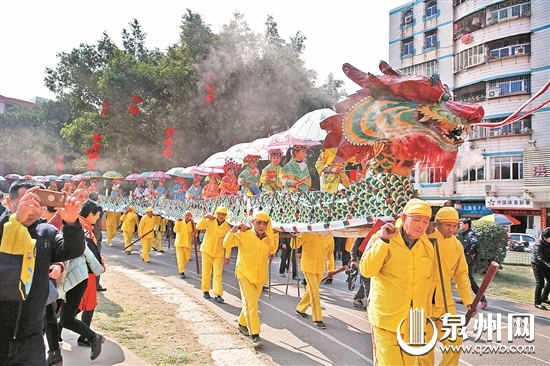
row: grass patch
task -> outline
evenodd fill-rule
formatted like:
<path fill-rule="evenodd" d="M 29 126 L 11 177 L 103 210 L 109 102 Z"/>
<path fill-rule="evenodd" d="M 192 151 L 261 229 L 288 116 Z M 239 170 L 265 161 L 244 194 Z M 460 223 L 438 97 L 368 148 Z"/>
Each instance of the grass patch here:
<path fill-rule="evenodd" d="M 531 267 L 527 266 L 522 266 L 504 265 L 503 268 L 498 271 L 488 288 L 485 294 L 493 295 L 497 297 L 507 298 L 522 302 L 533 303 L 534 296 L 535 280 Z M 483 279 L 483 274 L 476 274 L 474 277 L 479 286 Z"/>

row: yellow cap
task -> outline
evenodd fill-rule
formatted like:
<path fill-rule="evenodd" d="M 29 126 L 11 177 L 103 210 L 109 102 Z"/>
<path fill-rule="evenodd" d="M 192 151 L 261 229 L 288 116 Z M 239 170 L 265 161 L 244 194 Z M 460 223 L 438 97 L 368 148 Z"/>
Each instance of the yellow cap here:
<path fill-rule="evenodd" d="M 135 207 L 132 205 L 130 205 L 129 208 L 130 210 L 135 211 Z"/>
<path fill-rule="evenodd" d="M 153 212 L 153 208 L 151 207 L 147 207 L 149 208 L 146 208 L 145 212 L 148 213 L 149 212 Z"/>
<path fill-rule="evenodd" d="M 266 212 L 260 211 L 259 211 L 254 214 L 253 219 L 267 222 L 271 221 L 269 216 Z"/>
<path fill-rule="evenodd" d="M 448 222 L 458 222 L 459 220 L 459 215 L 456 209 L 452 207 L 444 207 L 440 209 L 439 210 L 435 216 L 435 220 L 439 221 Z"/>
<path fill-rule="evenodd" d="M 416 198 L 413 198 L 406 204 L 403 213 L 408 216 L 420 216 L 431 217 L 432 213 L 432 210 L 430 205 L 424 201 Z"/>
<path fill-rule="evenodd" d="M 224 214 L 228 215 L 228 211 L 226 207 L 224 207 L 220 206 L 219 208 L 218 206 L 215 212 L 215 214 L 221 213 Z"/>

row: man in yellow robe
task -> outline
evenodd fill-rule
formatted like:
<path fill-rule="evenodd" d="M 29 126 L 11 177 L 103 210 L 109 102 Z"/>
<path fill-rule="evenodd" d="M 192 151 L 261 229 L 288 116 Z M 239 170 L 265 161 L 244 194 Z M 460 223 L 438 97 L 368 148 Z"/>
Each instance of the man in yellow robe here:
<path fill-rule="evenodd" d="M 108 211 L 105 213 L 106 217 L 106 224 L 107 242 L 109 246 L 113 246 L 112 241 L 115 236 L 116 236 L 117 230 L 121 222 L 121 212 Z"/>
<path fill-rule="evenodd" d="M 142 217 L 139 223 L 138 230 L 138 234 L 141 238 L 142 246 L 142 251 L 141 258 L 145 263 L 150 264 L 150 258 L 149 254 L 151 249 L 154 236 L 155 219 L 153 215 L 153 208 L 149 206 L 146 210 L 146 215 Z"/>
<path fill-rule="evenodd" d="M 263 286 L 267 282 L 268 268 L 268 258 L 278 250 L 278 244 L 274 239 L 270 217 L 264 212 L 257 212 L 252 221 L 253 230 L 249 230 L 247 226 L 243 224 L 234 226 L 224 239 L 223 246 L 226 250 L 226 259 L 229 259 L 230 249 L 235 246 L 239 247 L 235 272 L 239 282 L 242 302 L 242 309 L 238 321 L 239 332 L 247 336 L 252 334 L 252 342 L 254 347 L 261 347 L 263 343 L 260 337 L 260 320 L 258 310 L 258 305 Z"/>
<path fill-rule="evenodd" d="M 412 365 L 418 362 L 418 356 L 411 355 L 402 350 L 397 341 L 397 331 L 402 321 L 408 319 L 410 309 L 423 309 L 426 317 L 430 317 L 433 288 L 434 249 L 426 235 L 432 212 L 431 207 L 425 202 L 419 199 L 413 198 L 405 206 L 401 219 L 396 224 L 389 222 L 382 226 L 378 237 L 370 242 L 366 249 L 359 266 L 361 275 L 368 278 L 373 278 L 373 287 L 371 288 L 368 312 L 372 327 L 372 338 L 376 362 L 381 365 Z M 400 336 L 408 343 L 406 336 L 409 322 L 405 321 L 401 328 Z"/>
<path fill-rule="evenodd" d="M 334 259 L 333 255 L 334 239 L 332 235 L 305 232 L 299 234 L 296 239 L 296 246 L 302 250 L 296 255 L 300 259 L 300 267 L 305 277 L 307 283 L 306 290 L 302 298 L 296 307 L 296 313 L 303 318 L 309 317 L 305 312 L 311 305 L 314 325 L 321 330 L 327 328 L 323 321 L 321 307 L 320 296 L 319 292 L 320 282 L 327 267 L 327 261 L 329 264 L 329 272 L 334 271 Z"/>
<path fill-rule="evenodd" d="M 196 230 L 206 230 L 203 241 L 201 245 L 202 269 L 201 291 L 203 292 L 203 297 L 207 299 L 211 298 L 209 291 L 212 273 L 213 271 L 213 292 L 215 296 L 214 301 L 220 303 L 224 303 L 223 294 L 222 276 L 223 270 L 223 265 L 229 264 L 229 260 L 223 257 L 229 258 L 228 249 L 223 249 L 223 240 L 226 234 L 231 228 L 226 219 L 228 212 L 227 208 L 223 207 L 218 207 L 215 212 L 216 218 L 212 215 L 206 215 L 200 219 L 196 226 Z"/>
<path fill-rule="evenodd" d="M 122 224 L 121 228 L 123 232 L 124 240 L 125 251 L 128 256 L 131 253 L 132 249 L 130 245 L 136 229 L 139 225 L 139 219 L 135 211 L 134 205 L 129 207 L 124 215 L 122 215 L 121 220 Z"/>
<path fill-rule="evenodd" d="M 186 211 L 184 215 L 184 219 L 178 219 L 174 226 L 174 231 L 176 235 L 174 246 L 176 250 L 176 256 L 179 274 L 182 279 L 186 279 L 185 272 L 185 268 L 191 257 L 191 251 L 193 243 L 193 239 L 197 234 L 193 220 L 191 211 Z"/>

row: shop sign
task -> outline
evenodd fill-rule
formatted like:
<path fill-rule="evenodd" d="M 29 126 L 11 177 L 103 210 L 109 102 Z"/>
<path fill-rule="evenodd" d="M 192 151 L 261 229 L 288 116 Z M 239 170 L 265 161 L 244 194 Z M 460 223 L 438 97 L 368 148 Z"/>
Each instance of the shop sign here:
<path fill-rule="evenodd" d="M 518 208 L 533 208 L 533 201 L 526 199 L 522 197 L 506 196 L 487 196 L 485 200 L 485 204 L 487 208 L 491 209 L 496 208 L 508 208 L 513 209 Z"/>

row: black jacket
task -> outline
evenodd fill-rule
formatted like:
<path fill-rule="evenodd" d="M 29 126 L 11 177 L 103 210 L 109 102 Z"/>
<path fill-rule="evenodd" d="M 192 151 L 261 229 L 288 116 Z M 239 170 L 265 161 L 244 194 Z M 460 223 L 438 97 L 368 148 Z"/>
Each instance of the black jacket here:
<path fill-rule="evenodd" d="M 534 245 L 532 251 L 532 255 L 531 262 L 543 268 L 548 271 L 550 271 L 550 242 L 546 241 L 541 237 Z"/>
<path fill-rule="evenodd" d="M 470 229 L 468 229 L 462 233 L 463 238 L 462 239 L 462 244 L 464 248 L 464 252 L 467 258 L 477 253 L 479 246 L 479 240 L 474 232 Z"/>
<path fill-rule="evenodd" d="M 36 255 L 33 279 L 31 289 L 25 301 L 0 301 L 0 340 L 21 339 L 42 332 L 47 300 L 49 292 L 49 268 L 51 263 L 70 260 L 83 254 L 85 248 L 84 233 L 79 221 L 72 225 L 63 224 L 63 234 L 60 234 L 54 226 L 38 221 L 27 228 L 32 238 L 36 239 Z M 9 210 L 0 217 L 0 239 L 3 234 L 4 225 L 9 219 Z"/>

